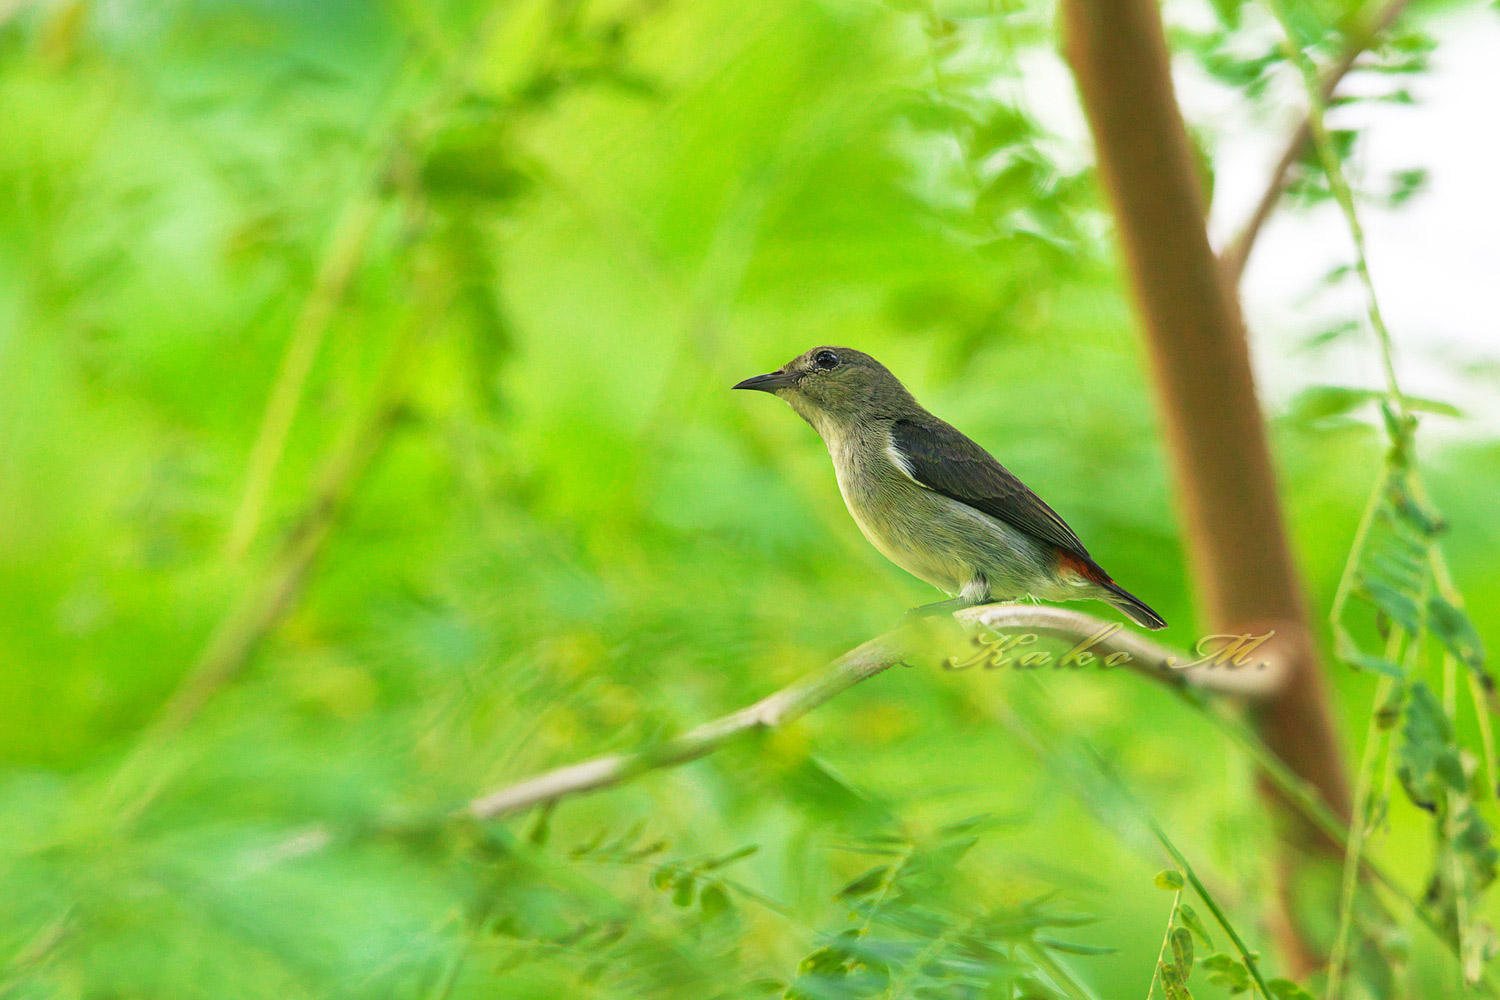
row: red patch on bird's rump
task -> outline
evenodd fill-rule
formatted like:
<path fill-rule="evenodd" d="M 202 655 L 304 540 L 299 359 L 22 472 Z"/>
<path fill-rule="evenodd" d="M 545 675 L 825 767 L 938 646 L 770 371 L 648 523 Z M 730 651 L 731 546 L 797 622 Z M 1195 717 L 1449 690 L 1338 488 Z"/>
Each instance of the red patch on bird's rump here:
<path fill-rule="evenodd" d="M 1096 564 L 1063 549 L 1056 549 L 1056 556 L 1059 568 L 1064 573 L 1073 573 L 1087 580 L 1100 584 L 1109 584 L 1113 582 L 1109 576 Z"/>

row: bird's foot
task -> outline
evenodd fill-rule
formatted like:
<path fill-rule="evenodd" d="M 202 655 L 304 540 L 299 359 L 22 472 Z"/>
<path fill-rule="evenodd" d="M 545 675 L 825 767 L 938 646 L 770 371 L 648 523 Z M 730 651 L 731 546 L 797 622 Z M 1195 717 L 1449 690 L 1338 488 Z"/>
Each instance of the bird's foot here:
<path fill-rule="evenodd" d="M 946 616 L 969 607 L 974 606 L 975 602 L 963 597 L 957 597 L 912 608 L 904 613 L 900 624 L 906 625 L 937 617 Z"/>

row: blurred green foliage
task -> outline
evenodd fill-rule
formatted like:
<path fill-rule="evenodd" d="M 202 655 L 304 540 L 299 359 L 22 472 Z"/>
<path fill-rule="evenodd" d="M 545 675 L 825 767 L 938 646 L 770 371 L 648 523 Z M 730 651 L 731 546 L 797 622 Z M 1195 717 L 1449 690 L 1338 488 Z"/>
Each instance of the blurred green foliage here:
<path fill-rule="evenodd" d="M 869 349 L 1048 498 L 1119 578 L 1161 610 L 1184 645 L 1196 634 L 1157 428 L 1091 173 L 1027 109 L 1023 62 L 1053 44 L 1044 8 L 646 1 L 640 3 L 62 3 L 0 6 L 0 894 L 0 995 L 27 997 L 865 996 L 1145 995 L 1171 912 L 1150 882 L 1163 859 L 1151 843 L 1119 834 L 1013 724 L 1044 716 L 1102 749 L 1200 865 L 1258 947 L 1271 863 L 1250 764 L 1169 696 L 1119 674 L 1028 677 L 893 670 L 787 730 L 534 817 L 484 826 L 424 823 L 489 787 L 594 753 L 636 748 L 766 694 L 885 627 L 929 594 L 870 551 L 844 512 L 819 442 L 798 420 L 726 387 L 825 341 Z M 1380 428 L 1349 406 L 1309 398 L 1274 424 L 1292 527 L 1316 607 L 1327 608 L 1383 447 Z M 1463 438 L 1423 462 L 1480 643 L 1500 649 L 1496 442 Z M 1235 57 L 1244 13 L 1221 4 L 1222 37 L 1190 44 L 1254 99 L 1277 56 Z M 1429 861 L 1425 822 L 1401 812 L 1373 849 L 1418 884 Z M 1347 733 L 1363 731 L 1376 680 L 1339 668 L 1335 676 Z M 1419 937 L 1416 996 L 1453 989 L 1452 963 Z M 201 708 L 163 716 L 189 677 L 206 680 Z M 1349 13 L 1298 8 L 1323 33 Z M 869 881 L 871 845 L 898 857 Z"/>

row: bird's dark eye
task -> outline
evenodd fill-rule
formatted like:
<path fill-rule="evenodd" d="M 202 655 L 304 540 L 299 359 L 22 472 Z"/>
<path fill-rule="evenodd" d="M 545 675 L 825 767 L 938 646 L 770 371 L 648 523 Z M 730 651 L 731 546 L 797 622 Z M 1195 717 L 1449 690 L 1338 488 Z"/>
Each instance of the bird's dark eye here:
<path fill-rule="evenodd" d="M 825 350 L 817 353 L 813 359 L 816 367 L 821 370 L 829 370 L 837 367 L 840 363 L 840 358 L 832 351 Z"/>

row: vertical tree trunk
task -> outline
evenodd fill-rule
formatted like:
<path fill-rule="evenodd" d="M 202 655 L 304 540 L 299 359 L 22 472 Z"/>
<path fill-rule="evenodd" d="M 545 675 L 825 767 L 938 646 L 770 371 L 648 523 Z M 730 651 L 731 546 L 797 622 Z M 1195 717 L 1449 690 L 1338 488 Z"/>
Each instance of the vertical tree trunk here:
<path fill-rule="evenodd" d="M 1350 809 L 1347 779 L 1298 579 L 1285 535 L 1261 411 L 1258 404 L 1239 304 L 1216 261 L 1206 235 L 1204 200 L 1169 73 L 1168 50 L 1156 0 L 1062 0 L 1065 55 L 1073 71 L 1096 146 L 1100 177 L 1114 214 L 1128 275 L 1148 345 L 1205 625 L 1215 633 L 1258 633 L 1274 630 L 1276 650 L 1290 665 L 1283 688 L 1251 709 L 1253 721 L 1266 744 L 1345 818 Z M 1307 859 L 1336 857 L 1341 847 L 1314 833 L 1264 781 L 1261 788 L 1284 819 L 1280 936 L 1299 975 L 1321 964 L 1322 950 L 1293 916 L 1294 877 Z"/>

